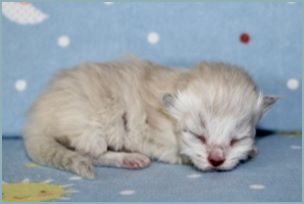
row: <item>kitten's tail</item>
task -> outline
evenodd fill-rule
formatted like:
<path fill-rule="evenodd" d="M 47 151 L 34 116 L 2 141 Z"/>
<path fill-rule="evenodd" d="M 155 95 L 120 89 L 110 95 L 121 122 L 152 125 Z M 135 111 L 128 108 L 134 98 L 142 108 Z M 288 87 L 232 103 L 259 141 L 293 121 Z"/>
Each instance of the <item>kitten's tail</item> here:
<path fill-rule="evenodd" d="M 77 174 L 85 178 L 90 179 L 95 178 L 95 172 L 92 163 L 92 161 L 88 158 L 75 151 L 72 151 L 56 141 L 55 139 L 41 136 L 32 136 L 28 137 L 24 137 L 25 146 L 29 157 L 34 161 L 42 165 L 52 166 L 56 168 L 69 171 Z"/>

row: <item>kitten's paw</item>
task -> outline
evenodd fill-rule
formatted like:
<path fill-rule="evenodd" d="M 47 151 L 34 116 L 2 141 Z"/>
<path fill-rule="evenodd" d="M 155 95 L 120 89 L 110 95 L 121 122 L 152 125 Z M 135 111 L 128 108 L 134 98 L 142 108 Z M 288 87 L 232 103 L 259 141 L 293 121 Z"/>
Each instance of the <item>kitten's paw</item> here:
<path fill-rule="evenodd" d="M 136 153 L 130 153 L 125 156 L 124 157 L 122 161 L 121 167 L 124 168 L 133 169 L 137 169 L 147 167 L 150 163 L 150 159 L 146 156 L 142 154 Z"/>
<path fill-rule="evenodd" d="M 73 168 L 74 172 L 84 178 L 89 179 L 94 179 L 96 176 L 96 174 L 91 160 L 87 158 L 81 158 L 83 159 L 76 160 L 74 163 Z"/>

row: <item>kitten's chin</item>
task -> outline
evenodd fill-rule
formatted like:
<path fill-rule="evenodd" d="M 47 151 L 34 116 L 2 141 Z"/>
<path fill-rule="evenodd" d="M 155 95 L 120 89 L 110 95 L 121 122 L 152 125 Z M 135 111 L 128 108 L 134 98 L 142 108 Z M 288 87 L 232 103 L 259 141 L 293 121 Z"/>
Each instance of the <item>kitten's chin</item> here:
<path fill-rule="evenodd" d="M 195 167 L 200 170 L 203 171 L 209 171 L 213 169 L 211 165 L 209 164 L 210 163 L 201 159 L 193 158 L 191 158 L 191 160 L 194 166 Z"/>
<path fill-rule="evenodd" d="M 239 163 L 239 161 L 227 161 L 223 164 L 222 165 L 217 167 L 212 167 L 214 166 L 210 165 L 208 161 L 205 161 L 201 159 L 193 158 L 191 159 L 194 166 L 198 169 L 205 172 L 210 171 L 229 171 L 234 169 Z"/>
<path fill-rule="evenodd" d="M 216 167 L 216 170 L 223 171 L 229 171 L 234 169 L 239 163 L 239 161 L 235 160 L 231 161 L 227 161 L 223 164 L 220 166 Z"/>

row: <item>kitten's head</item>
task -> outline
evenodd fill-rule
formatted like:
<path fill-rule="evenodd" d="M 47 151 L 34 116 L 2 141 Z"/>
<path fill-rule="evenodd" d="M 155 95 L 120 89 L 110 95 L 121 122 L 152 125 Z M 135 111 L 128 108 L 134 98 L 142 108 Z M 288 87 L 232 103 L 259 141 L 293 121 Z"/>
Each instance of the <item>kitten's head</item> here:
<path fill-rule="evenodd" d="M 235 167 L 240 161 L 244 160 L 256 153 L 255 142 L 255 130 L 256 124 L 262 116 L 265 111 L 275 102 L 277 98 L 272 96 L 264 96 L 256 90 L 254 83 L 247 73 L 238 68 L 233 67 L 225 64 L 201 64 L 196 69 L 189 72 L 187 78 L 187 83 L 184 84 L 185 87 L 176 93 L 169 93 L 162 96 L 163 104 L 169 114 L 176 119 L 178 134 L 180 138 L 180 153 L 188 157 L 196 167 L 202 170 L 208 170 L 212 169 L 223 170 L 229 170 Z"/>

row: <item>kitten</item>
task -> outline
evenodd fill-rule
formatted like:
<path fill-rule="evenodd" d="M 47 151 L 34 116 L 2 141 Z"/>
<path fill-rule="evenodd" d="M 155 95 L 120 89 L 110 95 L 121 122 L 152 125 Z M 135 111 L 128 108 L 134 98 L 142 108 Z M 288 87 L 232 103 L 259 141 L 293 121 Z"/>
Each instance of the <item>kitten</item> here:
<path fill-rule="evenodd" d="M 235 66 L 222 63 L 202 63 L 193 68 L 185 70 L 168 68 L 154 63 L 137 59 L 129 59 L 100 64 L 92 63 L 81 64 L 77 67 L 61 71 L 49 84 L 45 92 L 35 101 L 28 114 L 28 120 L 23 132 L 24 140 L 28 155 L 32 160 L 41 164 L 73 172 L 85 178 L 91 179 L 95 177 L 94 165 L 111 166 L 134 169 L 143 168 L 149 165 L 151 159 L 175 164 L 188 163 L 204 171 L 209 170 L 229 170 L 235 167 L 241 160 L 245 160 L 256 151 L 254 141 L 256 124 L 268 108 L 276 101 L 276 97 L 270 96 L 263 96 L 256 88 L 255 84 L 246 72 Z"/>

